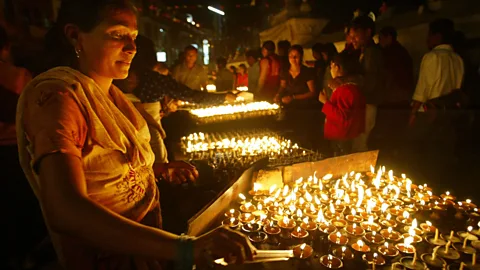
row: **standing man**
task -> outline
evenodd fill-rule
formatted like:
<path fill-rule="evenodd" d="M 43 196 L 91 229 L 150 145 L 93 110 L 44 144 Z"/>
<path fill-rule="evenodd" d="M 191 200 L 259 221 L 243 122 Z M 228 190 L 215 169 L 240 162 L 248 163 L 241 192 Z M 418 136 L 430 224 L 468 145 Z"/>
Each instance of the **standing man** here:
<path fill-rule="evenodd" d="M 385 82 L 383 53 L 381 49 L 373 40 L 375 33 L 375 24 L 373 20 L 366 16 L 361 16 L 354 19 L 350 28 L 350 35 L 353 47 L 361 52 L 359 60 L 362 67 L 363 77 L 363 83 L 361 90 L 366 100 L 366 104 L 365 131 L 353 141 L 353 152 L 362 152 L 368 150 L 368 140 L 371 132 L 375 126 L 377 113 L 377 107 L 382 101 L 385 89 Z"/>
<path fill-rule="evenodd" d="M 461 58 L 452 48 L 452 43 L 455 31 L 453 22 L 448 19 L 439 19 L 430 23 L 427 40 L 427 44 L 430 51 L 424 55 L 421 63 L 418 82 L 413 96 L 413 100 L 409 123 L 410 128 L 409 137 L 412 144 L 409 156 L 418 158 L 413 165 L 421 166 L 422 170 L 426 173 L 429 179 L 436 179 L 437 188 L 445 188 L 454 175 L 451 173 L 457 171 L 456 167 L 452 167 L 455 163 L 455 150 L 456 136 L 453 124 L 455 114 L 454 110 L 459 103 L 458 94 L 462 94 L 459 90 L 462 86 L 464 75 L 464 64 Z"/>
<path fill-rule="evenodd" d="M 199 64 L 197 64 L 198 54 L 198 50 L 194 46 L 190 45 L 184 49 L 184 61 L 178 65 L 173 69 L 172 74 L 173 78 L 178 82 L 183 84 L 194 90 L 199 90 L 206 89 L 206 85 L 208 79 L 206 70 Z"/>
<path fill-rule="evenodd" d="M 277 53 L 281 63 L 281 70 L 283 71 L 288 70 L 290 66 L 289 59 L 288 55 L 291 44 L 288 40 L 279 40 L 277 44 Z"/>
<path fill-rule="evenodd" d="M 257 90 L 259 80 L 260 72 L 260 66 L 258 60 L 257 54 L 254 50 L 250 50 L 246 52 L 246 59 L 249 66 L 248 71 L 248 88 L 249 92 L 253 93 L 254 95 L 257 94 Z"/>
<path fill-rule="evenodd" d="M 262 52 L 263 58 L 260 62 L 260 75 L 258 87 L 258 92 L 257 99 L 272 102 L 274 98 L 280 87 L 280 77 L 281 63 L 278 56 L 275 53 L 275 43 L 272 41 L 265 41 L 262 47 Z"/>

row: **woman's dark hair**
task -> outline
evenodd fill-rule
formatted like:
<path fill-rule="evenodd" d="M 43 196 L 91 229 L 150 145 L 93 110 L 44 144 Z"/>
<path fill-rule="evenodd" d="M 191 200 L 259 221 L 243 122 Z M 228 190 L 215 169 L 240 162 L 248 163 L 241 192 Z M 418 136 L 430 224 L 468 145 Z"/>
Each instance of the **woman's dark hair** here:
<path fill-rule="evenodd" d="M 303 60 L 304 52 L 303 47 L 300 45 L 296 44 L 296 45 L 291 46 L 289 50 L 288 49 L 289 54 L 291 51 L 297 51 L 300 55 L 301 60 Z"/>
<path fill-rule="evenodd" d="M 104 20 L 108 16 L 114 12 L 122 11 L 126 10 L 134 12 L 136 15 L 137 10 L 130 0 L 63 0 L 58 15 L 57 20 L 53 27 L 49 30 L 45 37 L 45 46 L 47 58 L 47 69 L 57 66 L 65 66 L 76 67 L 78 64 L 74 48 L 67 39 L 64 32 L 64 27 L 69 24 L 73 24 L 79 27 L 82 32 L 90 32 Z"/>
<path fill-rule="evenodd" d="M 157 63 L 156 52 L 154 42 L 150 39 L 142 35 L 138 35 L 135 41 L 137 49 L 137 53 L 133 59 L 131 65 L 130 70 L 139 74 L 143 74 L 145 71 L 152 70 Z"/>
<path fill-rule="evenodd" d="M 245 71 L 246 73 L 247 69 L 247 68 L 245 64 L 241 64 L 240 63 L 239 68 L 243 68 Z"/>
<path fill-rule="evenodd" d="M 343 52 L 338 54 L 333 57 L 332 62 L 336 65 L 342 70 L 343 76 L 348 76 L 357 75 L 359 74 L 360 66 L 358 59 L 358 58 L 353 57 L 353 55 L 347 52 Z"/>
<path fill-rule="evenodd" d="M 322 52 L 326 53 L 327 55 L 327 61 L 331 61 L 338 53 L 336 46 L 332 43 L 327 43 L 322 46 Z"/>

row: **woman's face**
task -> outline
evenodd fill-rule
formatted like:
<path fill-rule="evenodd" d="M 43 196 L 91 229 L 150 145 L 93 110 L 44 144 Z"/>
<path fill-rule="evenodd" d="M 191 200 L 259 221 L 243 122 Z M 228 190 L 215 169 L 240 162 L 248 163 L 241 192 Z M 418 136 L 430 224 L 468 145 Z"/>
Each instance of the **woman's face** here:
<path fill-rule="evenodd" d="M 332 61 L 330 64 L 330 70 L 332 78 L 334 79 L 339 76 L 339 66 Z"/>
<path fill-rule="evenodd" d="M 300 65 L 302 60 L 301 57 L 300 53 L 296 50 L 291 50 L 289 53 L 289 61 L 291 65 L 295 65 L 296 66 Z"/>
<path fill-rule="evenodd" d="M 80 51 L 79 56 L 80 69 L 88 75 L 113 79 L 123 79 L 127 78 L 131 63 L 136 53 L 136 49 L 135 40 L 138 34 L 136 15 L 131 11 L 122 11 L 110 12 L 108 17 L 104 21 L 98 25 L 89 33 L 80 32 L 78 35 L 78 44 L 74 47 Z"/>

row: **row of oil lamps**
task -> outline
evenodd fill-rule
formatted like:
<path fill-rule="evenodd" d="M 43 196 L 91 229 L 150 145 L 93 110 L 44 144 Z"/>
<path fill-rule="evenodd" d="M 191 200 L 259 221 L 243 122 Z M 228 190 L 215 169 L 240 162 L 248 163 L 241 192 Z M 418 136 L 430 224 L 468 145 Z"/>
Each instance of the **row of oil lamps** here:
<path fill-rule="evenodd" d="M 272 104 L 267 102 L 261 101 L 263 102 L 255 102 L 234 104 L 215 106 L 190 110 L 190 114 L 192 114 L 196 119 L 198 124 L 209 124 L 219 122 L 237 120 L 248 118 L 258 117 L 265 116 L 278 115 L 280 107 L 276 104 Z"/>
<path fill-rule="evenodd" d="M 390 264 L 392 269 L 400 268 L 405 269 L 443 269 L 447 267 L 451 269 L 456 265 L 464 269 L 480 269 L 476 262 L 476 251 L 480 249 L 480 217 L 478 209 L 470 200 L 455 202 L 456 198 L 448 192 L 439 196 L 434 195 L 431 188 L 426 185 L 416 185 L 404 175 L 398 178 L 381 166 L 376 173 L 372 166 L 372 171 L 364 174 L 351 172 L 335 180 L 331 174 L 319 179 L 314 175 L 306 179 L 299 179 L 290 185 L 266 187 L 256 183 L 247 195 L 239 194 L 238 205 L 225 213 L 222 224 L 241 231 L 247 235 L 252 242 L 260 248 L 293 249 L 295 257 L 304 260 L 309 260 L 321 254 L 319 261 L 322 266 L 329 269 L 349 268 L 358 269 L 358 262 L 366 263 L 372 269 Z M 463 230 L 457 231 L 438 228 L 425 218 L 440 217 L 434 222 L 440 225 L 447 216 L 448 209 L 453 209 L 467 217 Z"/>

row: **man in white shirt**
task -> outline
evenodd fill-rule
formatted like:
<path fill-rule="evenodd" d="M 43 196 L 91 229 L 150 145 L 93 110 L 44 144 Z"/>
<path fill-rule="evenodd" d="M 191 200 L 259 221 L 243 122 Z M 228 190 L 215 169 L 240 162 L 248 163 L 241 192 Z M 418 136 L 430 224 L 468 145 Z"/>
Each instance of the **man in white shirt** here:
<path fill-rule="evenodd" d="M 453 34 L 454 36 L 454 27 L 453 22 L 447 19 L 438 19 L 430 24 L 427 43 L 431 51 L 425 54 L 422 60 L 418 82 L 413 97 L 412 109 L 409 122 L 412 127 L 419 113 L 424 113 L 426 108 L 426 103 L 431 100 L 437 98 L 450 94 L 453 90 L 460 89 L 462 85 L 464 74 L 464 66 L 463 61 L 459 55 L 455 53 L 451 45 Z"/>

